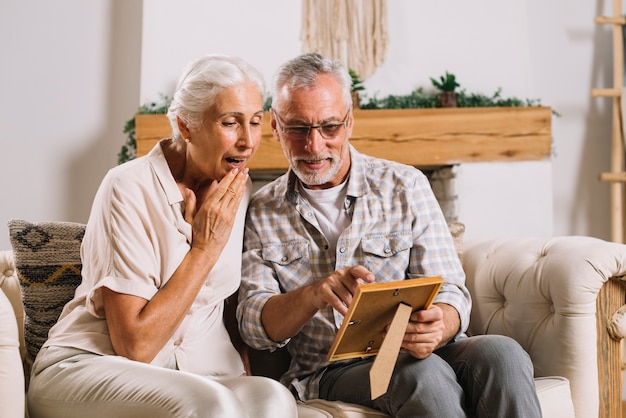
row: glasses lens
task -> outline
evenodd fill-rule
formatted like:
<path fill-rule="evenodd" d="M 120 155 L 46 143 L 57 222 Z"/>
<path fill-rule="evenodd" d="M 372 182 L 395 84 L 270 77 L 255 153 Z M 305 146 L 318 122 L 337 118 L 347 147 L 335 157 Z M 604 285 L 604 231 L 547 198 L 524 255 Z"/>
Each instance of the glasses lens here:
<path fill-rule="evenodd" d="M 320 130 L 322 136 L 326 139 L 330 139 L 334 138 L 338 135 L 339 135 L 345 125 L 346 124 L 342 123 L 340 124 L 329 124 L 321 126 L 319 130 Z"/>
<path fill-rule="evenodd" d="M 348 114 L 346 114 L 346 121 L 339 123 L 331 123 L 319 126 L 309 125 L 311 126 L 284 126 L 279 115 L 275 112 L 278 123 L 286 138 L 296 141 L 300 141 L 308 139 L 311 129 L 317 129 L 322 137 L 325 139 L 333 139 L 339 136 L 348 123 Z"/>
<path fill-rule="evenodd" d="M 302 126 L 303 127 L 285 127 L 284 132 L 287 137 L 293 140 L 306 140 L 310 129 L 311 128 Z"/>

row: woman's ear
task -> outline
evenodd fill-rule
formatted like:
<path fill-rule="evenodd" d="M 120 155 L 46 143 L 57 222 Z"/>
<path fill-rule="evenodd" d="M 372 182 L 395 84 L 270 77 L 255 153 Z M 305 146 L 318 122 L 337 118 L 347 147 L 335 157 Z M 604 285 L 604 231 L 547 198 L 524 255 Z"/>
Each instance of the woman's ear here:
<path fill-rule="evenodd" d="M 176 117 L 178 129 L 183 139 L 188 139 L 189 137 L 190 132 L 185 121 L 180 118 L 180 116 Z"/>

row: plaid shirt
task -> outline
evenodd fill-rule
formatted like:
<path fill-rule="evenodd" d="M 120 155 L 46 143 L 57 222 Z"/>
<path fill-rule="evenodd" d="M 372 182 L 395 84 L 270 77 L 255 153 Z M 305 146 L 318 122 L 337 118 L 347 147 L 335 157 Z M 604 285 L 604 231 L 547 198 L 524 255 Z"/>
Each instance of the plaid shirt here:
<path fill-rule="evenodd" d="M 353 221 L 339 237 L 335 252 L 329 251 L 330 245 L 321 231 L 312 208 L 298 191 L 298 180 L 291 171 L 259 190 L 250 201 L 245 233 L 242 278 L 238 315 L 241 332 L 246 342 L 256 349 L 273 349 L 286 345 L 293 360 L 288 371 L 280 380 L 287 386 L 293 386 L 302 400 L 318 397 L 319 380 L 328 363 L 327 354 L 343 317 L 331 307 L 318 311 L 294 338 L 276 343 L 268 338 L 261 321 L 261 312 L 266 301 L 274 295 L 291 291 L 328 275 L 345 266 L 363 265 L 375 275 L 377 282 L 440 275 L 444 278 L 444 284 L 433 303 L 446 303 L 456 308 L 460 316 L 462 333 L 468 328 L 471 305 L 470 295 L 464 284 L 465 278 L 448 226 L 425 175 L 413 167 L 360 154 L 351 146 L 351 168 L 344 208 Z"/>

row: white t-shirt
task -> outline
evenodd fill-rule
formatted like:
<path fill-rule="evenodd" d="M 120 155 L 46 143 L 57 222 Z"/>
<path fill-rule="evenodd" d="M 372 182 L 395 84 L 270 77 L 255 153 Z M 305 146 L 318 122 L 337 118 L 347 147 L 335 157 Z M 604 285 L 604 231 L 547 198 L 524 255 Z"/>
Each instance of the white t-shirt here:
<path fill-rule="evenodd" d="M 299 191 L 309 203 L 314 210 L 315 215 L 322 232 L 328 241 L 329 245 L 331 251 L 335 251 L 337 241 L 342 232 L 350 225 L 351 219 L 347 213 L 350 205 L 350 201 L 346 199 L 347 193 L 347 180 L 337 186 L 326 189 L 307 189 L 301 183 L 299 186 Z"/>
<path fill-rule="evenodd" d="M 74 299 L 65 306 L 58 322 L 51 330 L 44 347 L 53 345 L 77 348 L 104 355 L 114 354 L 102 308 L 100 289 L 106 287 L 117 292 L 136 296 L 150 300 L 172 275 L 190 248 L 192 227 L 184 220 L 181 210 L 183 197 L 171 173 L 162 151 L 158 143 L 148 155 L 111 169 L 105 177 L 95 197 L 81 249 L 83 279 L 76 291 Z M 246 195 L 242 201 L 228 242 L 183 322 L 151 363 L 162 367 L 174 354 L 179 369 L 203 375 L 224 376 L 237 376 L 245 373 L 238 353 L 232 344 L 223 322 L 224 299 L 236 291 L 241 281 L 241 258 L 245 215 L 251 191 L 251 182 L 248 181 Z"/>

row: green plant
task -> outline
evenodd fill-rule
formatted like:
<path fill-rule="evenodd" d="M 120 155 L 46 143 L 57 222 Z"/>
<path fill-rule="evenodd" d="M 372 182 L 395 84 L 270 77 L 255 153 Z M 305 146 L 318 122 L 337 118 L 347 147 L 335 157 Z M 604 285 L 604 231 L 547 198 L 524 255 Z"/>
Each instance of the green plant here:
<path fill-rule="evenodd" d="M 439 90 L 443 92 L 454 92 L 457 87 L 460 87 L 460 84 L 456 80 L 455 75 L 450 73 L 447 70 L 444 76 L 440 76 L 439 80 L 431 77 L 430 79 L 433 85 Z"/>
<path fill-rule="evenodd" d="M 439 106 L 439 100 L 436 95 L 425 93 L 423 88 L 419 87 L 407 95 L 389 95 L 385 97 L 379 98 L 375 96 L 367 99 L 364 103 L 361 104 L 361 109 L 394 109 L 417 108 L 434 108 Z"/>
<path fill-rule="evenodd" d="M 439 94 L 427 92 L 421 87 L 414 89 L 409 95 L 389 95 L 385 97 L 379 98 L 375 96 L 364 101 L 361 105 L 361 109 L 396 109 L 419 108 L 436 108 L 440 106 Z M 458 102 L 457 107 L 511 107 L 542 106 L 540 99 L 521 99 L 514 97 L 510 97 L 506 98 L 501 96 L 501 88 L 498 88 L 495 93 L 490 96 L 478 93 L 468 93 L 464 88 L 458 92 Z M 559 116 L 558 112 L 552 110 L 554 115 Z"/>
<path fill-rule="evenodd" d="M 136 157 L 136 141 L 135 116 L 134 116 L 126 122 L 123 131 L 127 136 L 126 142 L 122 146 L 120 151 L 118 154 L 118 165 L 133 159 Z M 160 100 L 146 104 L 140 106 L 135 114 L 166 114 L 172 99 L 165 95 L 160 94 Z"/>
<path fill-rule="evenodd" d="M 351 91 L 352 92 L 356 92 L 365 90 L 365 88 L 362 83 L 362 81 L 358 75 L 354 70 L 350 69 L 349 68 L 349 73 L 352 80 Z"/>

